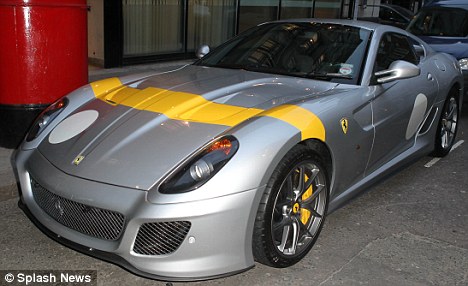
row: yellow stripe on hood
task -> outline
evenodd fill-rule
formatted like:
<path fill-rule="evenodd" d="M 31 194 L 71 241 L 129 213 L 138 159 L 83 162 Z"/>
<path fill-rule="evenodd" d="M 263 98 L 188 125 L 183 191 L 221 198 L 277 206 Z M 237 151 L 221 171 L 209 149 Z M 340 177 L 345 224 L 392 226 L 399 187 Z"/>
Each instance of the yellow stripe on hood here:
<path fill-rule="evenodd" d="M 301 133 L 302 140 L 313 138 L 319 139 L 325 142 L 325 129 L 320 119 L 313 113 L 301 107 L 294 105 L 282 105 L 266 111 L 259 109 L 242 107 L 218 103 L 207 100 L 202 95 L 174 91 L 151 87 L 141 90 L 129 87 L 123 85 L 117 77 L 105 80 L 98 81 L 90 84 L 96 97 L 101 100 L 113 105 L 122 105 L 141 110 L 145 110 L 160 113 L 172 119 L 177 120 L 234 126 L 246 120 L 255 116 L 266 116 L 278 119 L 287 123 L 297 128 Z"/>

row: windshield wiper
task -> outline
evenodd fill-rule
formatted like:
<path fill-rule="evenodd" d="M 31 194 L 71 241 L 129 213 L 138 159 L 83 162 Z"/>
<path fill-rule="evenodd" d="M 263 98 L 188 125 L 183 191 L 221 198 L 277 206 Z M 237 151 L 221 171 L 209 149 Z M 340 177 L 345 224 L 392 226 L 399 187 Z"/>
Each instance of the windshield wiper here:
<path fill-rule="evenodd" d="M 353 79 L 353 76 L 351 75 L 347 75 L 339 73 L 335 73 L 319 72 L 313 71 L 315 72 L 310 72 L 306 74 L 307 77 L 311 77 L 315 78 L 326 79 L 338 78 L 345 79 Z"/>
<path fill-rule="evenodd" d="M 211 67 L 225 68 L 232 69 L 239 69 L 247 71 L 260 72 L 264 73 L 279 74 L 287 74 L 285 71 L 276 69 L 271 67 L 263 67 L 253 63 L 245 64 L 234 64 L 223 63 L 219 64 L 213 65 Z"/>
<path fill-rule="evenodd" d="M 339 73 L 335 73 L 319 72 L 315 71 L 307 73 L 303 72 L 292 72 L 272 67 L 265 67 L 259 66 L 255 64 L 245 64 L 223 63 L 219 63 L 214 65 L 208 65 L 211 67 L 223 68 L 232 69 L 237 69 L 249 71 L 266 73 L 273 74 L 277 74 L 289 76 L 297 76 L 306 78 L 310 78 L 326 80 L 330 80 L 334 78 L 346 79 L 353 80 L 353 75 L 347 75 Z"/>
<path fill-rule="evenodd" d="M 223 63 L 218 63 L 220 64 L 208 65 L 211 67 L 223 68 L 232 69 L 246 69 L 246 65 L 241 64 Z"/>

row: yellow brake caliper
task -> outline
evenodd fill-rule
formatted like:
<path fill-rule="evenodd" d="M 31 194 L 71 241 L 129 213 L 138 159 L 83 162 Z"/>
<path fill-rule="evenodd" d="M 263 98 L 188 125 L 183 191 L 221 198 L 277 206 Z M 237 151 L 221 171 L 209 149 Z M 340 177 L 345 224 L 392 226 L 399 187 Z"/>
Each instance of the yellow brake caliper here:
<path fill-rule="evenodd" d="M 306 208 L 302 208 L 300 209 L 301 213 L 301 221 L 305 226 L 309 220 L 311 216 L 311 212 L 307 209 Z M 308 198 L 312 196 L 313 192 L 313 190 L 312 185 L 311 185 L 302 196 L 302 200 L 303 202 L 307 200 Z M 309 177 L 306 174 L 304 179 L 306 183 Z"/>

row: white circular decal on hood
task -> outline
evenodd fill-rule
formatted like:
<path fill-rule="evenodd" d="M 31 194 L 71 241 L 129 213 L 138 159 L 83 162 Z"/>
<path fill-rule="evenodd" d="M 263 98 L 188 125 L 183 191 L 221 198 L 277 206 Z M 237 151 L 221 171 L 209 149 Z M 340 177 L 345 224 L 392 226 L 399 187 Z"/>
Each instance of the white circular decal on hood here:
<path fill-rule="evenodd" d="M 57 125 L 54 129 L 50 134 L 49 139 L 50 144 L 56 144 L 61 143 L 70 139 L 87 129 L 90 125 L 94 123 L 98 117 L 99 113 L 95 110 L 87 110 L 75 114 L 67 118 Z"/>

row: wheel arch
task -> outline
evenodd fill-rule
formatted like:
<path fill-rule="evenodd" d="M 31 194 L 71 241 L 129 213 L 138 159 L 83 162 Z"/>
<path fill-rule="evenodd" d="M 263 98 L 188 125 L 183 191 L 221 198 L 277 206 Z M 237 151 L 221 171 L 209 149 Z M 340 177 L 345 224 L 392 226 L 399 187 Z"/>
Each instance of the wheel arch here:
<path fill-rule="evenodd" d="M 331 182 L 333 177 L 332 175 L 333 165 L 332 156 L 328 146 L 326 143 L 318 139 L 307 139 L 298 143 L 306 146 L 311 150 L 317 153 L 318 156 L 323 160 L 322 162 L 327 172 L 327 176 L 330 183 Z"/>
<path fill-rule="evenodd" d="M 451 94 L 453 91 L 454 93 L 456 92 L 458 96 L 459 101 L 460 100 L 462 95 L 463 95 L 463 87 L 462 83 L 458 81 L 455 81 L 451 83 L 449 90 L 447 94 L 444 94 L 444 96 L 443 100 L 445 100 L 449 94 Z"/>
<path fill-rule="evenodd" d="M 333 177 L 333 157 L 328 145 L 323 141 L 317 138 L 308 138 L 302 141 L 298 140 L 292 140 L 286 143 L 277 154 L 275 159 L 271 161 L 270 166 L 266 169 L 268 170 L 264 175 L 262 182 L 268 181 L 271 176 L 273 172 L 281 161 L 295 146 L 300 145 L 306 146 L 309 150 L 313 152 L 318 156 L 319 156 L 323 163 L 327 173 L 327 178 L 331 186 L 331 184 Z"/>
<path fill-rule="evenodd" d="M 451 86 L 451 87 L 441 103 L 441 108 L 438 114 L 437 118 L 437 122 L 435 132 L 434 148 L 430 155 L 436 157 L 443 157 L 447 155 L 450 151 L 456 139 L 457 132 L 458 128 L 459 115 L 461 112 L 461 108 L 463 100 L 463 87 L 456 82 Z M 456 105 L 456 109 L 452 112 L 448 112 L 447 109 L 450 105 L 449 101 L 453 100 Z"/>
<path fill-rule="evenodd" d="M 457 97 L 459 104 L 460 111 L 461 111 L 462 103 L 463 102 L 464 88 L 463 84 L 458 81 L 457 81 L 453 83 L 452 86 L 449 91 L 449 95 L 452 92 L 456 92 L 458 93 Z M 448 96 L 447 94 L 446 98 Z"/>

